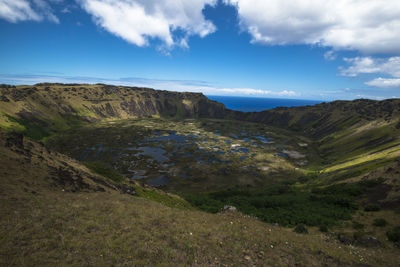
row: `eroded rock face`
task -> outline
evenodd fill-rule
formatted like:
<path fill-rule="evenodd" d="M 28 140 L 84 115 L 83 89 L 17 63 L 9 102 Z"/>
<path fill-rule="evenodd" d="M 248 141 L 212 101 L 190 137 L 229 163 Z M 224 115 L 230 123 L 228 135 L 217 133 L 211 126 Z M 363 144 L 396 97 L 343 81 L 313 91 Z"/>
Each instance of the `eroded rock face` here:
<path fill-rule="evenodd" d="M 85 183 L 82 176 L 71 171 L 65 168 L 60 167 L 58 168 L 54 168 L 51 172 L 52 176 L 51 177 L 57 185 L 61 185 L 65 191 L 77 192 L 78 191 L 86 190 L 90 188 L 89 184 Z"/>
<path fill-rule="evenodd" d="M 24 137 L 22 133 L 13 132 L 6 134 L 6 144 L 5 142 L 6 147 L 11 147 L 9 148 L 16 147 L 14 148 L 24 149 L 23 139 Z"/>
<path fill-rule="evenodd" d="M 365 247 L 369 247 L 373 248 L 374 247 L 378 247 L 382 246 L 382 245 L 381 241 L 377 239 L 378 238 L 372 236 L 352 237 L 347 236 L 343 234 L 339 234 L 338 236 L 338 240 L 342 243 L 346 245 L 353 245 Z"/>
<path fill-rule="evenodd" d="M 11 101 L 5 96 L 3 95 L 1 96 L 0 97 L 0 101 L 7 102 Z"/>

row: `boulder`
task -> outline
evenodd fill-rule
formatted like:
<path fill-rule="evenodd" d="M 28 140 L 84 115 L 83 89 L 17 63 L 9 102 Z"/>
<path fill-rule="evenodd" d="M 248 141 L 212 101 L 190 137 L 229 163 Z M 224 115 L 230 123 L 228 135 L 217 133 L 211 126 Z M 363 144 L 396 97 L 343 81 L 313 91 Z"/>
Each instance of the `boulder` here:
<path fill-rule="evenodd" d="M 375 237 L 371 237 L 373 236 L 369 237 L 361 237 L 357 239 L 356 238 L 355 244 L 359 246 L 368 247 L 380 247 L 382 245 L 380 241 Z"/>
<path fill-rule="evenodd" d="M 236 212 L 237 210 L 237 208 L 233 206 L 227 205 L 226 204 L 223 208 L 223 212 Z"/>
<path fill-rule="evenodd" d="M 342 243 L 346 245 L 351 245 L 353 241 L 351 238 L 345 235 L 341 234 L 338 235 L 338 240 Z"/>

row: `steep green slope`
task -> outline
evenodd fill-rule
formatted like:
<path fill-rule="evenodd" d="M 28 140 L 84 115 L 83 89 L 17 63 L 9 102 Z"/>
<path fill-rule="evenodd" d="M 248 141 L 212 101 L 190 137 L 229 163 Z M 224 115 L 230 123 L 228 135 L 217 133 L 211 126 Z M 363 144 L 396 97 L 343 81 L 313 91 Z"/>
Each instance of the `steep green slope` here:
<path fill-rule="evenodd" d="M 362 99 L 351 101 L 337 101 L 310 106 L 287 108 L 277 108 L 260 112 L 244 113 L 238 113 L 234 115 L 239 119 L 244 119 L 250 121 L 262 122 L 279 127 L 287 128 L 304 133 L 305 135 L 317 138 L 322 138 L 331 134 L 342 131 L 354 126 L 360 126 L 376 120 L 395 125 L 399 129 L 400 109 L 400 99 L 391 99 L 380 101 Z"/>

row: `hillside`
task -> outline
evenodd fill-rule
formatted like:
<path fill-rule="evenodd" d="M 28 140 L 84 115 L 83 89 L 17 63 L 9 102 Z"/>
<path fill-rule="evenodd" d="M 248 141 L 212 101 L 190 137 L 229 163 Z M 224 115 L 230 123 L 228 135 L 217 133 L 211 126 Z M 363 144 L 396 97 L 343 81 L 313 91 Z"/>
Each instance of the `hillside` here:
<path fill-rule="evenodd" d="M 351 126 L 359 126 L 372 121 L 379 120 L 386 122 L 389 124 L 394 123 L 399 129 L 400 99 L 389 99 L 380 101 L 364 99 L 360 99 L 352 101 L 335 101 L 327 103 L 323 103 L 312 106 L 285 108 L 287 107 L 283 107 L 262 111 L 263 112 L 241 113 L 236 114 L 237 119 L 243 119 L 251 121 L 262 122 L 267 124 L 291 129 L 295 131 L 300 131 L 309 136 L 320 138 L 345 129 Z"/>
<path fill-rule="evenodd" d="M 200 94 L 159 91 L 151 89 L 104 85 L 64 84 L 44 84 L 29 86 L 0 86 L 0 109 L 1 237 L 2 265 L 55 265 L 168 265 L 172 262 L 176 265 L 295 265 L 396 266 L 400 260 L 397 249 L 400 224 L 400 99 L 377 101 L 368 100 L 340 101 L 304 107 L 282 108 L 250 113 L 232 111 Z M 239 212 L 221 212 L 225 205 L 235 206 Z M 294 227 L 305 227 L 309 234 L 294 233 Z"/>
<path fill-rule="evenodd" d="M 325 264 L 331 266 L 366 266 L 365 262 L 373 266 L 395 266 L 400 260 L 397 249 L 384 247 L 372 248 L 346 246 L 342 244 L 333 236 L 326 235 L 312 229 L 308 235 L 294 233 L 291 229 L 263 223 L 253 218 L 234 212 L 219 213 L 215 215 L 193 210 L 177 197 L 166 195 L 159 191 L 153 191 L 142 196 L 144 188 L 132 185 L 137 193 L 132 196 L 132 191 L 127 192 L 128 185 L 122 192 L 114 182 L 94 174 L 74 160 L 58 153 L 46 150 L 43 146 L 34 142 L 22 139 L 20 135 L 1 132 L 0 145 L 1 201 L 0 218 L 0 237 L 1 265 L 172 265 L 206 265 L 215 266 L 235 264 L 249 266 L 295 265 L 318 266 Z M 151 195 L 156 202 L 146 199 Z"/>
<path fill-rule="evenodd" d="M 0 127 L 18 127 L 28 135 L 36 139 L 40 139 L 54 132 L 67 129 L 74 126 L 90 122 L 114 119 L 127 119 L 156 116 L 174 118 L 223 117 L 225 108 L 222 104 L 210 100 L 200 93 L 181 93 L 157 90 L 145 88 L 113 86 L 101 84 L 94 85 L 66 84 L 50 84 L 45 83 L 32 86 L 10 86 L 4 85 L 0 87 Z"/>

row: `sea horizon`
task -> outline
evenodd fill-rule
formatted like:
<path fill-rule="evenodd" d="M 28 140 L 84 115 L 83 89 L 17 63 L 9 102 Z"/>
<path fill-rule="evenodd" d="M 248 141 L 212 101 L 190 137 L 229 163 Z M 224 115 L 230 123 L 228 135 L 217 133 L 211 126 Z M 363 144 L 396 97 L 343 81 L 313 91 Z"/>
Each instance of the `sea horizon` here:
<path fill-rule="evenodd" d="M 225 105 L 229 109 L 246 112 L 256 112 L 271 109 L 278 107 L 293 107 L 314 105 L 328 102 L 330 101 L 316 100 L 295 99 L 277 98 L 251 97 L 252 96 L 227 96 L 209 95 L 205 96 L 211 100 L 219 102 Z"/>

